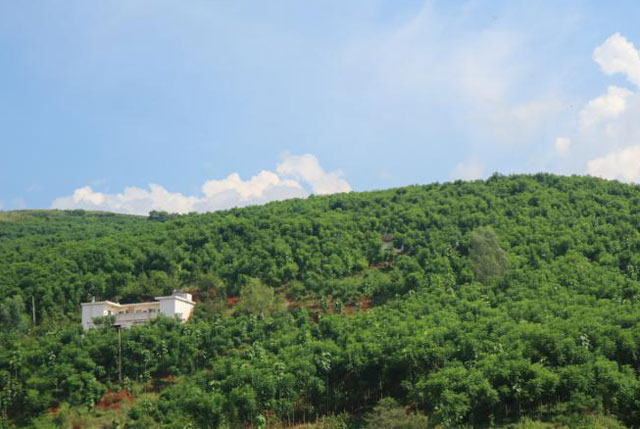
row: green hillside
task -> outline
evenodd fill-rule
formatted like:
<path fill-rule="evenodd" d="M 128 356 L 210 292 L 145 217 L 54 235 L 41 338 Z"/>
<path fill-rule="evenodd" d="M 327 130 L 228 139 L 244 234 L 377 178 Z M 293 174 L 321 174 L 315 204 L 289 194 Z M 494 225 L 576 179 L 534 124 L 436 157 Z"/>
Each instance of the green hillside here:
<path fill-rule="evenodd" d="M 485 181 L 449 183 L 294 200 L 207 214 L 171 215 L 157 211 L 142 217 L 80 211 L 38 211 L 0 212 L 0 427 L 268 427 L 300 427 L 312 421 L 315 427 L 548 427 L 639 427 L 640 421 L 640 187 L 592 178 L 543 175 L 493 176 Z M 95 298 L 133 302 L 171 293 L 175 288 L 191 292 L 198 301 L 194 317 L 184 325 L 166 318 L 122 332 L 122 385 L 119 381 L 117 330 L 108 326 L 85 333 L 80 326 L 80 302 Z M 108 404 L 113 395 L 126 397 L 115 412 Z"/>

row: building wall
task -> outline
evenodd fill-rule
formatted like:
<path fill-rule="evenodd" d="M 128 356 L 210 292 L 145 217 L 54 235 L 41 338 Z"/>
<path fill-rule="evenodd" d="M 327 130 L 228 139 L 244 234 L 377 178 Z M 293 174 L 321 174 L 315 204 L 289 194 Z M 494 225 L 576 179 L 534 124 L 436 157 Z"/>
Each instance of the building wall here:
<path fill-rule="evenodd" d="M 181 320 L 185 321 L 189 319 L 192 313 L 194 308 L 194 304 L 190 303 L 187 303 L 183 301 L 176 301 L 176 303 L 175 314 L 180 316 Z"/>
<path fill-rule="evenodd" d="M 194 304 L 184 301 L 172 296 L 173 297 L 166 297 L 160 298 L 160 312 L 167 317 L 172 318 L 178 316 L 182 321 L 186 321 L 191 315 L 193 310 Z"/>
<path fill-rule="evenodd" d="M 103 301 L 98 303 L 89 303 L 83 304 L 82 309 L 82 324 L 84 329 L 88 329 L 94 326 L 93 322 L 94 318 L 103 317 L 109 315 L 108 309 L 109 305 Z"/>
<path fill-rule="evenodd" d="M 171 318 L 178 316 L 182 321 L 186 321 L 191 315 L 195 304 L 191 299 L 191 295 L 187 293 L 175 292 L 171 296 L 161 297 L 156 297 L 157 302 L 149 302 L 129 304 L 123 304 L 113 303 L 108 301 L 84 303 L 82 305 L 82 324 L 84 329 L 89 329 L 94 327 L 93 321 L 95 318 L 114 315 L 115 319 L 114 325 L 126 328 L 139 324 L 145 323 L 161 314 Z"/>

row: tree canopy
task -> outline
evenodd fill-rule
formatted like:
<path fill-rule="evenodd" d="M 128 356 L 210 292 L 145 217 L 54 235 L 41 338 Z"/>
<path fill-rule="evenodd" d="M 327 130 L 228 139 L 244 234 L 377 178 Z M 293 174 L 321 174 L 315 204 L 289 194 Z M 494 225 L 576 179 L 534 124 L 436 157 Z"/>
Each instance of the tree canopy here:
<path fill-rule="evenodd" d="M 0 425 L 45 427 L 69 409 L 93 413 L 109 391 L 142 389 L 155 395 L 135 403 L 127 413 L 127 427 L 238 427 L 261 424 L 288 426 L 318 420 L 318 424 L 359 427 L 406 417 L 405 428 L 423 424 L 448 427 L 531 424 L 534 420 L 574 426 L 597 419 L 611 425 L 640 426 L 640 187 L 592 178 L 536 175 L 493 176 L 485 181 L 434 184 L 371 192 L 324 196 L 204 214 L 174 215 L 156 211 L 145 217 L 81 211 L 34 211 L 0 212 Z M 177 289 L 189 291 L 198 302 L 194 317 L 185 324 L 161 317 L 146 325 L 118 332 L 109 325 L 83 333 L 80 323 L 80 303 L 93 297 L 128 302 L 151 299 Z M 119 344 L 121 344 L 123 385 L 119 385 Z"/>

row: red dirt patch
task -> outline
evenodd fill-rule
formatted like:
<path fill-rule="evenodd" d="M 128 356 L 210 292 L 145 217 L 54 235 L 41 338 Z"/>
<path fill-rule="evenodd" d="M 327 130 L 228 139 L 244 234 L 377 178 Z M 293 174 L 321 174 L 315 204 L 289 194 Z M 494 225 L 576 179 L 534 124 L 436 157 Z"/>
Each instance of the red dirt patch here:
<path fill-rule="evenodd" d="M 370 309 L 371 307 L 372 302 L 371 298 L 365 296 L 361 296 L 359 299 L 362 311 L 366 311 Z"/>
<path fill-rule="evenodd" d="M 126 390 L 122 390 L 117 392 L 113 391 L 108 391 L 104 394 L 102 398 L 96 405 L 97 408 L 101 410 L 109 410 L 120 409 L 122 401 L 129 401 L 134 399 L 134 395 Z"/>
<path fill-rule="evenodd" d="M 240 298 L 238 297 L 229 297 L 227 300 L 227 305 L 230 309 L 231 308 L 237 304 Z"/>

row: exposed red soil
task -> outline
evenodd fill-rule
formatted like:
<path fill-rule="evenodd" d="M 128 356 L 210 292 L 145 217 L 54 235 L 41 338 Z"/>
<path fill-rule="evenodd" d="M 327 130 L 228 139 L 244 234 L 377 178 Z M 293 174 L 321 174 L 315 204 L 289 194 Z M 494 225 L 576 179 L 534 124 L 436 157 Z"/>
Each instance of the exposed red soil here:
<path fill-rule="evenodd" d="M 361 305 L 361 309 L 362 311 L 366 311 L 370 309 L 372 305 L 372 301 L 371 298 L 365 296 L 361 296 L 359 299 Z"/>
<path fill-rule="evenodd" d="M 230 308 L 234 307 L 238 302 L 240 298 L 238 297 L 229 297 L 227 300 L 227 306 Z"/>
<path fill-rule="evenodd" d="M 101 410 L 113 410 L 120 409 L 123 401 L 129 401 L 134 399 L 134 395 L 126 390 L 119 391 L 108 391 L 104 394 L 102 398 L 96 405 L 97 408 Z"/>

